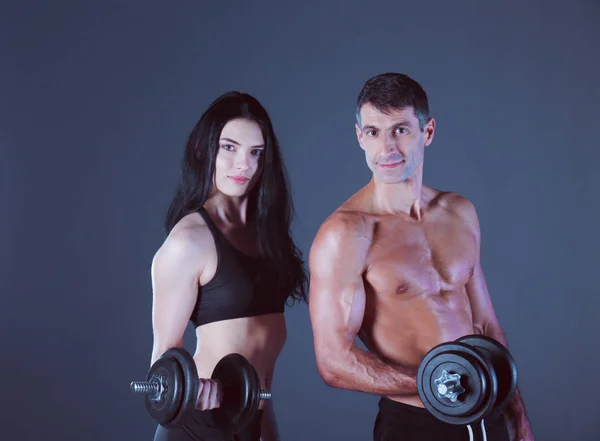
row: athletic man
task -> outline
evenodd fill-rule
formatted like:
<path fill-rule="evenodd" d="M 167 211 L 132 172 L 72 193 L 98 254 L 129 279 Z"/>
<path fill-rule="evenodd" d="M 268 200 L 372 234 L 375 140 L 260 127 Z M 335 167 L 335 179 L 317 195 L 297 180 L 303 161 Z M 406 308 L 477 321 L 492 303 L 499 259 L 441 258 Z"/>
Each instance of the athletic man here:
<path fill-rule="evenodd" d="M 436 122 L 430 115 L 426 93 L 417 82 L 403 74 L 386 73 L 367 80 L 358 98 L 356 133 L 372 175 L 371 181 L 355 193 L 326 219 L 316 235 L 310 251 L 310 310 L 318 368 L 325 382 L 332 387 L 365 392 L 381 396 L 374 432 L 374 440 L 411 439 L 426 440 L 469 439 L 468 427 L 451 425 L 438 420 L 424 408 L 417 391 L 416 374 L 422 358 L 435 345 L 474 333 L 487 335 L 507 345 L 488 292 L 480 262 L 480 229 L 475 208 L 469 200 L 457 194 L 429 188 L 422 183 L 424 150 L 433 140 Z M 481 430 L 487 432 L 487 440 L 508 440 L 508 428 L 517 440 L 534 440 L 519 391 L 504 414 L 483 422 Z M 369 350 L 365 352 L 354 344 L 357 336 Z"/>

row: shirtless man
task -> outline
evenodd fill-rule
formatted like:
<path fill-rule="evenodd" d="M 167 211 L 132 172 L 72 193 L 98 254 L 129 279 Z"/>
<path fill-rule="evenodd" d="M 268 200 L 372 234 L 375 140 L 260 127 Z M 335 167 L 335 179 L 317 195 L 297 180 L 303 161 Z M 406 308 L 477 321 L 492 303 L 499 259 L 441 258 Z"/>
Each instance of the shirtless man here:
<path fill-rule="evenodd" d="M 451 425 L 438 420 L 425 409 L 418 395 L 416 377 L 419 365 L 425 354 L 436 345 L 473 333 L 486 335 L 507 344 L 490 298 L 480 263 L 480 229 L 475 208 L 469 200 L 457 194 L 430 188 L 422 184 L 424 149 L 434 140 L 435 120 L 430 117 L 426 93 L 417 82 L 403 74 L 386 73 L 367 80 L 358 98 L 356 133 L 373 178 L 331 214 L 319 229 L 310 250 L 310 314 L 313 331 L 317 365 L 321 376 L 329 386 L 380 395 L 379 409 L 374 428 L 374 440 L 419 439 L 451 440 L 469 439 L 467 427 Z M 505 414 L 484 422 L 488 440 L 508 440 L 508 428 L 516 440 L 529 441 L 534 439 L 518 389 Z M 368 352 L 356 346 L 356 337 L 360 338 Z"/>

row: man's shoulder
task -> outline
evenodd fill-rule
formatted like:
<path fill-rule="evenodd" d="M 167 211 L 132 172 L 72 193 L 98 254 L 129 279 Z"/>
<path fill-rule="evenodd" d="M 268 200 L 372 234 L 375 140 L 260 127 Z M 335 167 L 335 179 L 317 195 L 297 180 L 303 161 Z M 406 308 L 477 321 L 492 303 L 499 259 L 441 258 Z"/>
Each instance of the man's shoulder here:
<path fill-rule="evenodd" d="M 313 241 L 310 254 L 318 256 L 327 256 L 328 258 L 344 256 L 349 253 L 354 254 L 368 248 L 371 240 L 371 223 L 367 214 L 357 210 L 349 208 L 345 206 L 341 206 L 329 215 L 322 223 Z"/>
<path fill-rule="evenodd" d="M 479 225 L 477 211 L 473 202 L 465 196 L 453 191 L 444 191 L 436 190 L 437 193 L 434 199 L 436 204 L 445 210 L 451 217 L 460 219 L 460 220 L 469 224 L 478 229 Z"/>
<path fill-rule="evenodd" d="M 369 217 L 366 213 L 359 210 L 342 205 L 328 216 L 321 225 L 319 232 L 322 235 L 330 235 L 346 237 L 350 237 L 358 235 L 364 235 L 370 223 Z"/>
<path fill-rule="evenodd" d="M 429 188 L 431 202 L 451 212 L 459 214 L 470 215 L 475 215 L 476 210 L 473 202 L 465 196 L 453 191 L 448 191 Z"/>

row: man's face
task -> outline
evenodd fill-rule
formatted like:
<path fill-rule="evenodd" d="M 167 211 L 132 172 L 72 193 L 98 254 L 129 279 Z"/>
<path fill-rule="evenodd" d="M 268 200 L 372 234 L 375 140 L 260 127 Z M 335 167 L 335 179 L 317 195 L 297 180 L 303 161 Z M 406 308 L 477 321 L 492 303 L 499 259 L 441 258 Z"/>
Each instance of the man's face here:
<path fill-rule="evenodd" d="M 400 109 L 389 109 L 388 114 L 383 113 L 367 102 L 360 110 L 361 126 L 356 123 L 356 131 L 359 143 L 365 153 L 367 164 L 373 173 L 375 178 L 384 183 L 391 184 L 404 182 L 411 177 L 423 162 L 424 154 L 424 147 L 429 145 L 433 139 L 435 121 L 431 119 L 421 132 L 419 122 L 412 107 Z"/>

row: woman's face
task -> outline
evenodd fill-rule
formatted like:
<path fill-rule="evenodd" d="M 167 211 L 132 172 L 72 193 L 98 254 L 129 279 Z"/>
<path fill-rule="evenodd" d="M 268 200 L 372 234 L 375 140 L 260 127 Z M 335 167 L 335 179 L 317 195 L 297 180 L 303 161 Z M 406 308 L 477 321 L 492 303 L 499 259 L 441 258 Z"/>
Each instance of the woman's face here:
<path fill-rule="evenodd" d="M 262 169 L 262 157 L 265 147 L 265 142 L 261 130 L 256 122 L 245 119 L 235 119 L 228 122 L 224 127 L 220 135 L 218 152 L 216 157 L 214 183 L 217 191 L 229 196 L 236 197 L 246 195 L 258 180 Z"/>

